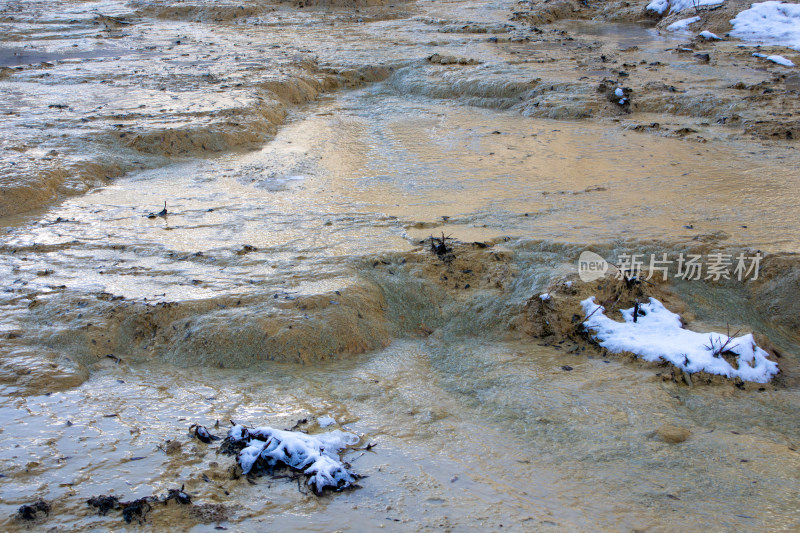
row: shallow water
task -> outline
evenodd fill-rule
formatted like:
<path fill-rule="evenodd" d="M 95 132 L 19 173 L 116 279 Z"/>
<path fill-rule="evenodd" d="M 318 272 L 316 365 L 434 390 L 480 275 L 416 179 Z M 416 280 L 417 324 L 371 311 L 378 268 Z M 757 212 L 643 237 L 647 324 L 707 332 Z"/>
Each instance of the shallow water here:
<path fill-rule="evenodd" d="M 541 88 L 535 75 L 565 81 L 553 109 L 571 109 L 573 73 L 554 63 L 536 63 L 556 48 L 507 41 L 524 29 L 508 28 L 510 3 L 406 3 L 393 9 L 306 11 L 257 3 L 241 18 L 233 5 L 197 2 L 174 10 L 164 3 L 61 3 L 47 21 L 40 13 L 25 24 L 3 18 L 4 50 L 23 50 L 22 41 L 36 42 L 37 60 L 57 62 L 0 80 L 12 118 L 0 127 L 10 184 L 4 204 L 24 203 L 29 208 L 2 218 L 1 370 L 0 521 L 6 530 L 24 527 L 12 516 L 20 505 L 42 496 L 54 505 L 46 526 L 88 531 L 122 527 L 119 516 L 97 517 L 84 503 L 88 497 L 112 492 L 127 500 L 161 493 L 184 484 L 196 502 L 224 504 L 229 511 L 217 521 L 232 530 L 443 530 L 584 531 L 786 530 L 798 526 L 798 390 L 796 384 L 761 391 L 687 386 L 662 381 L 657 369 L 543 345 L 518 333 L 513 326 L 526 300 L 570 272 L 584 248 L 606 253 L 757 248 L 772 254 L 798 250 L 797 151 L 790 146 L 731 139 L 716 125 L 703 130 L 711 142 L 640 133 L 624 122 L 549 120 L 516 103 Z M 359 490 L 317 498 L 285 480 L 229 478 L 231 459 L 187 436 L 188 425 L 236 422 L 283 427 L 327 414 L 378 447 L 346 454 L 363 479 Z M 700 327 L 724 328 L 726 321 L 769 332 L 791 362 L 798 352 L 788 302 L 793 284 L 758 291 L 742 284 L 681 286 Z M 576 23 L 561 26 L 609 49 L 636 46 L 662 54 L 675 42 L 638 27 Z M 494 242 L 484 255 L 470 256 L 470 271 L 449 279 L 419 241 L 443 233 L 463 242 Z M 143 526 L 203 531 L 215 528 L 177 505 L 156 507 Z M 71 174 L 40 196 L 47 152 Z M 688 428 L 692 437 L 678 446 L 661 442 L 653 432 L 666 423 Z M 123 52 L 109 62 L 91 41 L 97 31 L 110 33 Z M 477 65 L 443 66 L 425 60 L 433 52 L 481 60 Z M 161 448 L 169 438 L 182 442 L 182 452 L 168 456 Z M 95 19 L 99 11 L 135 25 Z M 46 107 L 69 96 L 69 109 Z M 149 218 L 167 203 L 168 216 Z M 67 19 L 74 34 L 59 34 Z M 78 163 L 95 169 L 81 176 Z"/>

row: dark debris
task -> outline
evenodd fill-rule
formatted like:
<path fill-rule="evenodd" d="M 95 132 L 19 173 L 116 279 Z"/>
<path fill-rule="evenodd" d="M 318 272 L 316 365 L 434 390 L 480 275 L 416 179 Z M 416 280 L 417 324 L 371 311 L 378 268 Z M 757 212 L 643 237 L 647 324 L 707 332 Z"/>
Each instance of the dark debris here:
<path fill-rule="evenodd" d="M 87 502 L 88 506 L 97 507 L 99 515 L 104 516 L 111 510 L 119 508 L 119 500 L 117 497 L 113 496 L 100 495 L 100 496 L 90 498 Z"/>
<path fill-rule="evenodd" d="M 44 513 L 45 516 L 49 516 L 50 506 L 47 502 L 42 499 L 40 499 L 33 503 L 20 506 L 18 510 L 17 515 L 20 519 L 28 521 L 33 521 L 39 518 L 39 512 Z"/>

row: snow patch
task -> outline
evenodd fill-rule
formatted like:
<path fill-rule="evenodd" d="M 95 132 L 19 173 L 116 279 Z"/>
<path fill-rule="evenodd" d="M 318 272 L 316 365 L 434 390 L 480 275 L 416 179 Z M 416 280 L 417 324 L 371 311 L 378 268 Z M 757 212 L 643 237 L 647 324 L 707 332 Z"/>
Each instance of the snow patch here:
<path fill-rule="evenodd" d="M 734 28 L 729 35 L 743 40 L 759 42 L 763 44 L 785 46 L 800 51 L 800 4 L 790 4 L 777 1 L 768 1 L 752 4 L 750 8 L 739 13 L 730 22 Z"/>
<path fill-rule="evenodd" d="M 768 354 L 756 345 L 751 333 L 728 340 L 728 336 L 720 333 L 699 333 L 684 329 L 680 316 L 667 310 L 657 299 L 651 297 L 649 303 L 640 304 L 638 317 L 634 323 L 633 308 L 620 311 L 625 322 L 616 322 L 605 315 L 605 308 L 597 304 L 593 296 L 581 302 L 586 318 L 585 325 L 600 345 L 614 353 L 629 351 L 649 362 L 664 360 L 689 373 L 702 371 L 731 378 L 738 377 L 745 381 L 767 383 L 778 371 L 778 364 L 767 359 Z M 715 354 L 721 348 L 737 356 L 735 369 L 724 357 Z"/>
<path fill-rule="evenodd" d="M 697 6 L 697 7 L 721 4 L 726 0 L 653 0 L 646 8 L 659 14 L 663 14 L 669 7 L 669 13 L 677 13 L 689 8 Z"/>
<path fill-rule="evenodd" d="M 703 31 L 699 33 L 699 36 L 707 40 L 721 40 L 721 38 L 715 34 L 709 31 Z"/>
<path fill-rule="evenodd" d="M 766 59 L 775 63 L 781 65 L 789 67 L 793 67 L 796 65 L 792 61 L 780 55 L 767 55 Z"/>
<path fill-rule="evenodd" d="M 544 302 L 546 302 L 550 300 L 551 299 L 551 295 L 548 293 L 543 293 L 539 295 L 539 298 Z"/>
<path fill-rule="evenodd" d="M 780 55 L 769 55 L 761 53 L 753 53 L 752 56 L 754 57 L 763 58 L 773 62 L 785 66 L 792 67 L 796 65 L 790 60 Z"/>
<path fill-rule="evenodd" d="M 261 461 L 267 466 L 285 465 L 302 472 L 309 476 L 308 484 L 314 487 L 316 493 L 321 493 L 324 488 L 342 489 L 348 487 L 355 482 L 356 476 L 344 466 L 338 456 L 340 451 L 358 443 L 360 439 L 356 435 L 338 430 L 316 435 L 310 435 L 298 432 L 280 430 L 269 427 L 249 428 L 236 424 L 228 432 L 228 440 L 235 444 L 243 443 L 247 445 L 238 453 L 237 460 L 244 474 L 248 473 Z"/>
<path fill-rule="evenodd" d="M 699 16 L 679 20 L 667 26 L 666 30 L 675 32 L 680 31 L 688 31 L 688 26 L 700 20 Z"/>

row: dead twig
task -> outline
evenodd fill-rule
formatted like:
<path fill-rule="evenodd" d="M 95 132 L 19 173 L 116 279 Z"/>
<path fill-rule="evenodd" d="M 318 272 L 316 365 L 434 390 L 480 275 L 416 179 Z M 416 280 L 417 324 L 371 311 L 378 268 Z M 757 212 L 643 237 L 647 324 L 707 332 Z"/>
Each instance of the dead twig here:
<path fill-rule="evenodd" d="M 732 337 L 730 334 L 730 329 L 729 324 L 726 327 L 726 335 L 727 339 L 723 342 L 721 340 L 717 343 L 715 343 L 713 336 L 709 335 L 709 344 L 703 346 L 711 351 L 713 357 L 719 357 L 730 350 L 729 346 L 734 339 L 738 336 L 742 329 L 736 331 Z"/>
<path fill-rule="evenodd" d="M 447 263 L 451 262 L 454 258 L 452 247 L 447 245 L 447 240 L 450 239 L 452 240 L 450 236 L 445 236 L 443 232 L 441 238 L 430 236 L 430 247 L 432 252 L 440 259 L 444 262 Z"/>

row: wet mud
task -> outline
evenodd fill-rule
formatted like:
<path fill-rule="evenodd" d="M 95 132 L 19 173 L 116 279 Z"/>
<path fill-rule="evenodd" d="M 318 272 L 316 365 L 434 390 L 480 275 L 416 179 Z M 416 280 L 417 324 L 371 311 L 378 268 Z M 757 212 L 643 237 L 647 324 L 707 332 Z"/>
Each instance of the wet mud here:
<path fill-rule="evenodd" d="M 798 82 L 794 69 L 763 62 L 732 37 L 710 42 L 665 28 L 683 15 L 653 16 L 642 2 L 333 2 L 62 2 L 0 2 L 0 279 L 0 527 L 4 530 L 335 530 L 347 524 L 404 531 L 450 530 L 577 531 L 789 530 L 797 526 L 800 366 L 797 174 Z M 644 297 L 656 297 L 695 331 L 751 331 L 781 372 L 767 385 L 681 371 L 599 348 L 583 329 L 580 302 L 591 295 L 606 303 L 612 318 Z M 359 490 L 314 494 L 292 470 L 255 478 L 240 475 L 219 444 L 230 419 L 312 434 L 341 429 L 361 439 L 340 457 L 359 475 Z M 575 269 L 585 249 L 616 263 L 622 254 L 761 254 L 756 279 L 682 279 L 634 284 L 610 278 L 583 283 Z M 725 36 L 740 0 L 698 12 L 705 28 Z M 792 49 L 761 46 L 760 50 L 800 60 Z"/>

